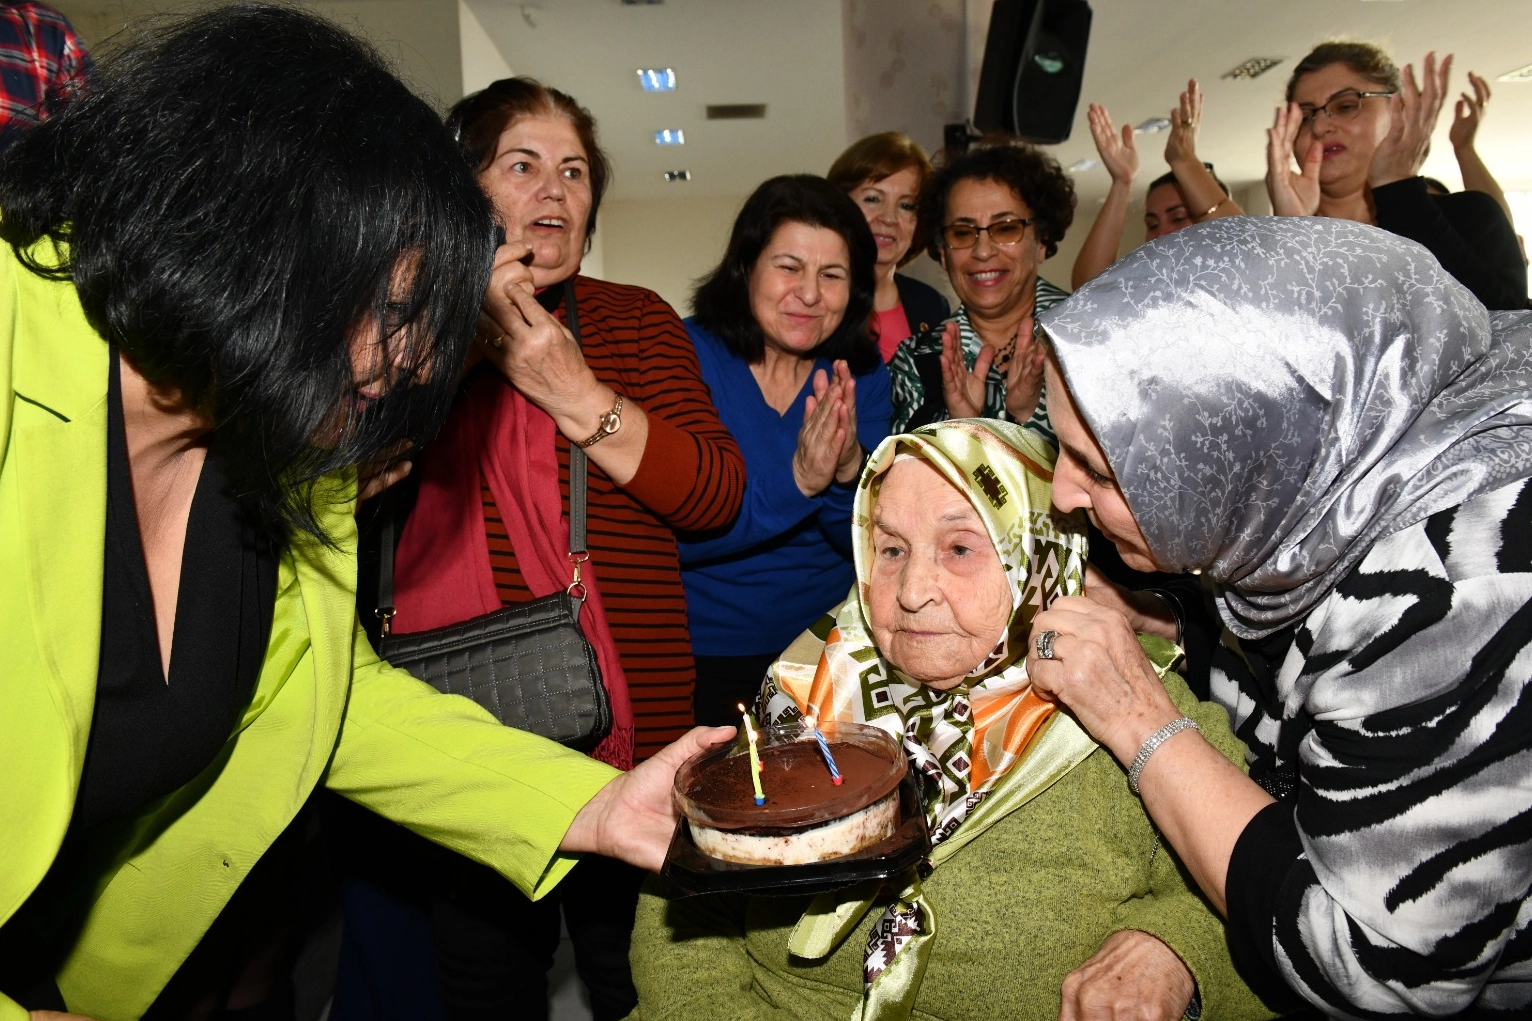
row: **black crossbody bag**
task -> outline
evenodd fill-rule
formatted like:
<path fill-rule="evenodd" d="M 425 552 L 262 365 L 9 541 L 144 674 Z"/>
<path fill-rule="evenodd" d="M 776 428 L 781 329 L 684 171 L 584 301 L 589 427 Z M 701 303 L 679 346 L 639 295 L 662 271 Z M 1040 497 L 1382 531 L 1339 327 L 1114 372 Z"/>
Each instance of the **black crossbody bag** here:
<path fill-rule="evenodd" d="M 580 568 L 587 559 L 587 458 L 580 447 L 570 445 L 569 559 L 574 568 L 573 582 L 563 591 L 429 631 L 400 635 L 390 634 L 394 610 L 394 545 L 397 515 L 395 506 L 388 507 L 380 530 L 378 616 L 382 627 L 378 655 L 443 692 L 468 696 L 493 714 L 504 725 L 525 730 L 582 750 L 593 748 L 612 728 L 612 712 L 594 650 L 580 628 L 579 617 L 587 595 Z M 572 281 L 566 281 L 563 294 L 568 326 L 578 345 L 581 340 Z"/>

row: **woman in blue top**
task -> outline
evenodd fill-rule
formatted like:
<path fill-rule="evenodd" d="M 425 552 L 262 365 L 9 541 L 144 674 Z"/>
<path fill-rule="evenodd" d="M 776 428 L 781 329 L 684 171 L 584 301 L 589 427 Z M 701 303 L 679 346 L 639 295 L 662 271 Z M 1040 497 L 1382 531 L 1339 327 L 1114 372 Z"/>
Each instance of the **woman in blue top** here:
<path fill-rule="evenodd" d="M 737 702 L 753 703 L 768 665 L 800 632 L 841 599 L 852 579 L 850 514 L 856 482 L 865 455 L 888 434 L 892 412 L 890 378 L 868 329 L 875 288 L 876 245 L 863 215 L 841 190 L 818 176 L 798 175 L 769 179 L 752 194 L 736 219 L 723 260 L 696 288 L 693 317 L 685 321 L 716 407 L 746 457 L 747 487 L 741 512 L 732 527 L 679 543 L 696 666 L 696 720 L 737 720 Z"/>

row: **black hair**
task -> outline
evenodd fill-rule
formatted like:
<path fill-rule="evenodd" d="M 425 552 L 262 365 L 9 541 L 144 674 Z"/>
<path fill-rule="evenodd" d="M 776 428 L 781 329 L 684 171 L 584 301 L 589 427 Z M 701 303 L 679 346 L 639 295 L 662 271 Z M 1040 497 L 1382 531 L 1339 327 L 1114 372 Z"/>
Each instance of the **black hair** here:
<path fill-rule="evenodd" d="M 954 187 L 962 180 L 992 180 L 1006 186 L 1028 205 L 1036 219 L 1037 236 L 1043 244 L 1045 258 L 1053 257 L 1073 218 L 1075 203 L 1073 184 L 1056 160 L 1039 149 L 1011 136 L 989 135 L 965 152 L 946 151 L 937 164 L 936 171 L 922 197 L 921 220 L 926 237 L 931 239 L 930 254 L 939 261 L 948 200 Z"/>
<path fill-rule="evenodd" d="M 1146 190 L 1145 195 L 1157 188 L 1167 184 L 1180 186 L 1174 171 L 1163 174 L 1152 181 Z M 1203 165 L 1226 196 L 1232 197 L 1229 187 L 1217 176 L 1212 163 L 1204 161 Z"/>
<path fill-rule="evenodd" d="M 238 3 L 175 19 L 159 19 L 98 65 L 88 89 L 24 135 L 0 158 L 0 235 L 34 273 L 73 281 L 89 322 L 147 378 L 207 414 L 237 493 L 254 503 L 264 523 L 278 533 L 305 532 L 323 539 L 315 504 L 342 495 L 320 478 L 385 455 L 402 440 L 423 441 L 441 423 L 468 348 L 493 261 L 493 226 L 487 201 L 436 114 L 402 85 L 379 54 L 338 26 L 293 8 Z M 396 367 L 388 394 L 370 405 L 356 399 L 352 348 L 371 333 L 380 336 L 375 365 Z"/>
<path fill-rule="evenodd" d="M 880 356 L 869 327 L 875 292 L 876 244 L 865 218 L 852 199 L 824 178 L 803 174 L 774 177 L 761 184 L 745 202 L 734 223 L 721 264 L 696 284 L 692 302 L 698 322 L 718 337 L 729 351 L 754 365 L 764 357 L 765 337 L 751 309 L 750 280 L 753 268 L 778 228 L 786 223 L 801 223 L 834 231 L 845 241 L 850 259 L 850 299 L 839 327 L 809 354 L 815 358 L 844 359 L 854 374 L 863 374 L 879 365 Z"/>

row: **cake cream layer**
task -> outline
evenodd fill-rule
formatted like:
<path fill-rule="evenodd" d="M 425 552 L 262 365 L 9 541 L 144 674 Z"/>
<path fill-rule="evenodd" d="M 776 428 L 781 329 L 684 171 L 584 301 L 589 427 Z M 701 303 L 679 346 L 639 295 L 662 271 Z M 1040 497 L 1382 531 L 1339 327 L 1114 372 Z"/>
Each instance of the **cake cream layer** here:
<path fill-rule="evenodd" d="M 749 834 L 712 828 L 689 820 L 689 825 L 696 848 L 708 856 L 738 863 L 758 865 L 789 865 L 813 863 L 851 854 L 884 840 L 896 831 L 899 794 L 897 789 L 873 804 L 842 818 L 813 826 L 780 833 Z"/>

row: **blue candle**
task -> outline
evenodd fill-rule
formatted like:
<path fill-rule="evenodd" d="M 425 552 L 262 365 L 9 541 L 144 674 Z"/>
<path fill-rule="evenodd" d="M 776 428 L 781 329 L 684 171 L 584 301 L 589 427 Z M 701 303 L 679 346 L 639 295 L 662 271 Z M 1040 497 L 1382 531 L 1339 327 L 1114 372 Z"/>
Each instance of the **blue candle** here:
<path fill-rule="evenodd" d="M 844 782 L 823 734 L 818 728 L 816 718 L 812 715 L 805 717 L 805 724 L 813 733 L 828 767 L 834 785 L 840 785 Z"/>

